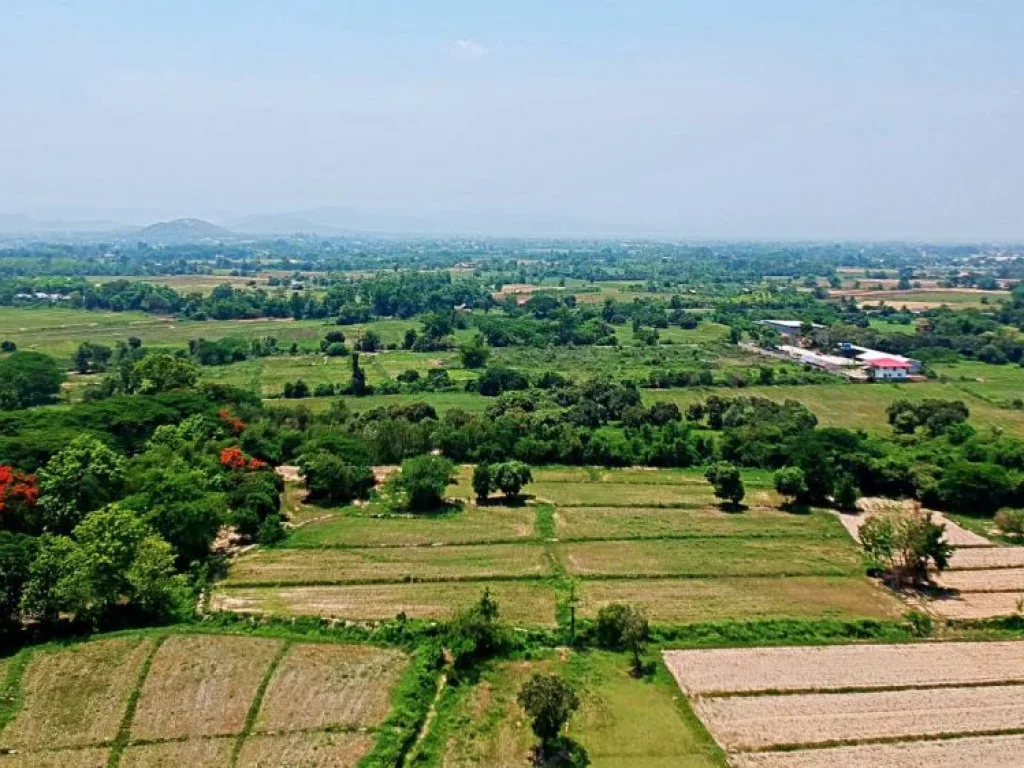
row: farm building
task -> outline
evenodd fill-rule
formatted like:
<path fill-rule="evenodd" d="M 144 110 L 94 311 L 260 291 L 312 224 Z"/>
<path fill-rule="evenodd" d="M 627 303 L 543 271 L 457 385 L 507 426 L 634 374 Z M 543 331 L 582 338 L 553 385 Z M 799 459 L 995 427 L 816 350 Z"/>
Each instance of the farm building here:
<path fill-rule="evenodd" d="M 909 378 L 911 364 L 907 361 L 903 359 L 889 358 L 875 358 L 867 363 L 867 369 L 871 378 L 876 381 L 905 381 Z"/>
<path fill-rule="evenodd" d="M 779 335 L 787 337 L 802 337 L 802 330 L 803 322 L 798 320 L 762 320 L 759 324 L 776 331 Z M 811 323 L 813 331 L 823 330 L 824 326 L 819 324 Z"/>
<path fill-rule="evenodd" d="M 842 349 L 843 353 L 850 355 L 852 352 L 855 358 L 861 362 L 869 366 L 873 363 L 880 360 L 894 360 L 906 363 L 908 364 L 908 374 L 913 375 L 920 373 L 922 365 L 920 361 L 895 354 L 883 352 L 860 346 L 849 344 L 843 344 Z"/>

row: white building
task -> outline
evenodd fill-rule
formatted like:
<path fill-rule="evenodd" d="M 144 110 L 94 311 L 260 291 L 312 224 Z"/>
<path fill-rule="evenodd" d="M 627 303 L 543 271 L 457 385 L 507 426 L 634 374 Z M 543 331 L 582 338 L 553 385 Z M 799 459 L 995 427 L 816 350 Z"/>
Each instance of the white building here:
<path fill-rule="evenodd" d="M 801 337 L 803 322 L 798 320 L 763 320 L 758 323 L 774 330 L 780 335 L 786 337 Z M 812 331 L 822 330 L 825 326 L 819 324 L 811 323 Z"/>
<path fill-rule="evenodd" d="M 872 379 L 876 381 L 906 381 L 910 373 L 911 364 L 908 360 L 889 357 L 881 357 L 867 361 L 867 369 Z"/>

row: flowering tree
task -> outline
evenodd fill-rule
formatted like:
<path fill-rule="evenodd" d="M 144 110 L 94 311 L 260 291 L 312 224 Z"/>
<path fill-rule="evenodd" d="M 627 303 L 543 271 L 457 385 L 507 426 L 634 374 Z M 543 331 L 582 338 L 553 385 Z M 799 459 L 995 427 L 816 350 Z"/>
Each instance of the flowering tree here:
<path fill-rule="evenodd" d="M 5 528 L 15 530 L 24 530 L 28 525 L 29 512 L 37 504 L 39 492 L 35 475 L 27 475 L 16 471 L 10 466 L 0 465 L 0 520 Z"/>

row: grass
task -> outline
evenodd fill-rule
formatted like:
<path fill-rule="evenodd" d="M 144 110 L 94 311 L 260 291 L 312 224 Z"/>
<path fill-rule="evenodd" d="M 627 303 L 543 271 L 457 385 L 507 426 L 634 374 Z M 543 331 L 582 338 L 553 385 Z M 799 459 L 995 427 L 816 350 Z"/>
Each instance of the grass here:
<path fill-rule="evenodd" d="M 342 398 L 346 406 L 352 411 L 357 413 L 375 408 L 425 402 L 434 407 L 439 414 L 454 409 L 459 409 L 474 413 L 482 413 L 490 403 L 489 399 L 476 394 L 463 392 L 443 392 L 431 393 L 387 395 L 372 395 L 364 397 L 348 397 Z M 264 403 L 271 408 L 298 407 L 306 408 L 314 414 L 328 410 L 340 398 L 330 397 L 314 398 L 298 400 L 270 399 Z"/>
<path fill-rule="evenodd" d="M 260 550 L 237 559 L 224 583 L 231 585 L 298 585 L 411 581 L 470 580 L 517 577 L 540 577 L 551 575 L 541 546 L 499 544 L 495 545 L 462 545 L 431 547 L 344 549 L 324 549 L 314 554 L 302 549 L 286 549 Z"/>
<path fill-rule="evenodd" d="M 435 544 L 462 544 L 482 542 L 509 541 L 533 536 L 533 511 L 525 507 L 515 508 L 495 506 L 480 507 L 467 505 L 462 511 L 442 516 L 410 516 L 379 518 L 356 514 L 338 514 L 328 519 L 311 523 L 295 531 L 284 544 L 288 547 L 356 546 L 421 546 Z"/>
<path fill-rule="evenodd" d="M 819 541 L 812 539 L 778 539 L 709 538 L 699 539 L 652 541 L 604 541 L 578 542 L 558 545 L 561 558 L 571 574 L 587 577 L 606 576 L 633 577 L 673 576 L 686 578 L 701 577 L 824 575 L 857 575 L 862 573 L 861 556 L 851 541 L 836 538 Z"/>
<path fill-rule="evenodd" d="M 402 613 L 412 618 L 437 620 L 450 617 L 454 611 L 478 600 L 484 589 L 488 588 L 499 604 L 504 617 L 516 626 L 555 626 L 556 589 L 549 583 L 542 581 L 496 581 L 491 582 L 423 583 L 406 584 L 275 587 L 244 587 L 218 586 L 212 601 L 215 608 L 240 612 L 289 616 L 313 616 L 336 617 L 359 621 L 391 619 Z"/>
<path fill-rule="evenodd" d="M 965 393 L 984 400 L 993 400 L 997 402 L 1008 402 L 1014 399 L 1024 397 L 1024 368 L 1014 364 L 992 365 L 981 362 L 964 360 L 953 364 L 936 364 L 932 366 L 936 372 L 953 387 Z"/>
<path fill-rule="evenodd" d="M 952 383 L 931 381 L 905 384 L 829 384 L 776 387 L 750 387 L 738 390 L 704 389 L 645 390 L 645 402 L 663 401 L 674 402 L 682 409 L 693 402 L 705 400 L 711 394 L 740 397 L 759 396 L 780 402 L 790 399 L 802 402 L 816 415 L 821 425 L 860 429 L 875 433 L 890 432 L 885 409 L 895 400 L 904 399 L 919 401 L 926 399 L 962 400 L 969 406 L 971 423 L 980 427 L 996 427 L 1024 437 L 1024 412 L 999 408 Z"/>
<path fill-rule="evenodd" d="M 799 618 L 899 618 L 905 607 L 890 594 L 863 577 L 802 577 L 778 578 L 597 580 L 579 582 L 580 617 L 593 618 L 602 606 L 612 603 L 627 603 L 643 607 L 652 622 L 663 624 L 684 624 L 702 621 L 765 619 L 782 617 Z"/>
<path fill-rule="evenodd" d="M 195 739 L 145 744 L 127 747 L 121 757 L 118 768 L 178 768 L 183 765 L 192 768 L 219 768 L 230 764 L 234 739 L 230 737 Z"/>
<path fill-rule="evenodd" d="M 669 768 L 709 768 L 725 765 L 724 758 L 680 696 L 671 675 L 658 663 L 652 677 L 636 680 L 629 673 L 629 662 L 625 655 L 600 652 L 586 653 L 567 652 L 536 660 L 498 662 L 486 670 L 477 685 L 461 691 L 456 704 L 434 723 L 434 742 L 444 745 L 437 764 L 446 768 L 458 768 L 483 765 L 506 768 L 528 764 L 535 739 L 515 698 L 520 688 L 533 674 L 558 674 L 568 678 L 579 693 L 582 705 L 570 720 L 566 734 L 583 747 L 595 768 Z"/>
<path fill-rule="evenodd" d="M 783 537 L 800 536 L 820 538 L 846 535 L 834 516 L 824 512 L 814 512 L 810 514 L 792 514 L 772 510 L 752 509 L 738 513 L 724 512 L 717 508 L 694 509 L 570 507 L 562 507 L 555 512 L 559 539 L 614 539 L 680 537 Z"/>
<path fill-rule="evenodd" d="M 254 736 L 246 740 L 238 757 L 238 766 L 274 766 L 278 768 L 314 768 L 318 766 L 329 766 L 333 768 L 356 768 L 362 758 L 371 750 L 374 741 L 371 735 L 360 733 L 300 732 L 287 734 Z"/>
<path fill-rule="evenodd" d="M 96 768 L 107 764 L 108 757 L 108 750 L 101 748 L 83 748 L 81 749 L 64 749 L 0 754 L 0 768 Z"/>

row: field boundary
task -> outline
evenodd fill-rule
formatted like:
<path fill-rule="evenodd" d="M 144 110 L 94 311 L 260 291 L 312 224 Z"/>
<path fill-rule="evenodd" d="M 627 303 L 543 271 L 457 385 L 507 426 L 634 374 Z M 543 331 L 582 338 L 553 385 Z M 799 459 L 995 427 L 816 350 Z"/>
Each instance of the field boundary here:
<path fill-rule="evenodd" d="M 118 732 L 110 748 L 107 765 L 108 768 L 118 768 L 124 751 L 130 742 L 131 729 L 144 686 L 147 679 L 155 657 L 160 648 L 170 635 L 170 632 L 156 637 L 151 648 L 138 673 L 135 685 L 129 695 Z"/>
<path fill-rule="evenodd" d="M 238 760 L 245 742 L 254 731 L 256 721 L 266 693 L 272 678 L 284 657 L 294 645 L 292 641 L 284 640 L 279 647 L 267 668 L 254 694 L 241 729 L 232 748 L 230 760 L 230 766 L 234 768 L 238 764 Z"/>

